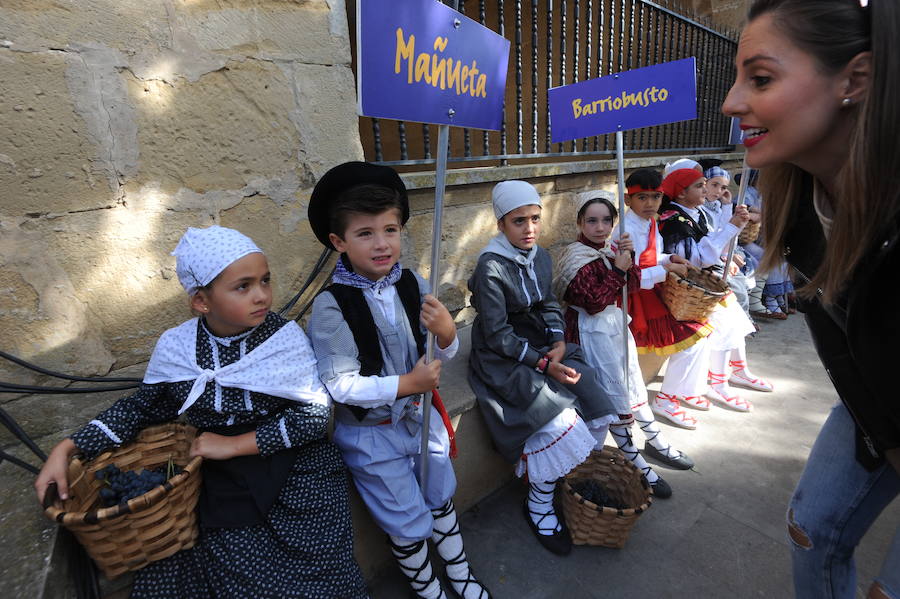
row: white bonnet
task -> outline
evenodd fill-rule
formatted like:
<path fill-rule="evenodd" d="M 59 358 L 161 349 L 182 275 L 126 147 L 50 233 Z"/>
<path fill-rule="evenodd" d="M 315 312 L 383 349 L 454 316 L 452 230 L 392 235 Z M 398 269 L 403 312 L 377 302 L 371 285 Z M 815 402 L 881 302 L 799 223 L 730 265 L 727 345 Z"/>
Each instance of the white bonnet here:
<path fill-rule="evenodd" d="M 663 178 L 667 177 L 672 172 L 683 169 L 692 169 L 700 171 L 702 174 L 702 169 L 699 163 L 691 159 L 686 158 L 682 158 L 671 163 L 667 163 L 664 169 Z"/>
<path fill-rule="evenodd" d="M 510 180 L 501 182 L 495 185 L 492 191 L 492 203 L 494 212 L 497 220 L 499 220 L 508 213 L 522 206 L 529 205 L 536 205 L 541 206 L 541 201 L 540 196 L 535 187 L 527 182 L 519 180 Z"/>
<path fill-rule="evenodd" d="M 209 284 L 228 266 L 239 259 L 251 253 L 262 252 L 249 237 L 233 229 L 214 225 L 206 228 L 188 228 L 171 255 L 176 256 L 176 271 L 179 281 L 191 297 L 201 288 Z"/>
<path fill-rule="evenodd" d="M 602 198 L 608 200 L 615 206 L 618 200 L 616 194 L 607 190 L 599 189 L 577 193 L 575 200 L 576 208 L 576 216 L 586 202 L 596 198 Z"/>

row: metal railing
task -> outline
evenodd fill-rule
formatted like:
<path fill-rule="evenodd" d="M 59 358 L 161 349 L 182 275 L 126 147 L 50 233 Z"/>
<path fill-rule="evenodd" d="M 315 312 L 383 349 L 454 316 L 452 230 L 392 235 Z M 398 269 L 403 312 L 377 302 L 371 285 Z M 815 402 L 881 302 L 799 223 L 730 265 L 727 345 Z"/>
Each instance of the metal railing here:
<path fill-rule="evenodd" d="M 698 69 L 698 118 L 693 121 L 650 127 L 625 133 L 626 154 L 728 151 L 729 121 L 718 110 L 734 78 L 735 33 L 719 31 L 691 19 L 658 2 L 643 0 L 478 0 L 460 1 L 460 11 L 511 40 L 510 62 L 503 123 L 499 132 L 452 128 L 449 162 L 506 164 L 513 159 L 556 159 L 612 156 L 615 147 L 613 134 L 551 144 L 547 89 L 661 62 L 696 56 Z M 392 165 L 433 165 L 435 140 L 428 125 L 360 117 L 360 134 L 367 160 Z"/>

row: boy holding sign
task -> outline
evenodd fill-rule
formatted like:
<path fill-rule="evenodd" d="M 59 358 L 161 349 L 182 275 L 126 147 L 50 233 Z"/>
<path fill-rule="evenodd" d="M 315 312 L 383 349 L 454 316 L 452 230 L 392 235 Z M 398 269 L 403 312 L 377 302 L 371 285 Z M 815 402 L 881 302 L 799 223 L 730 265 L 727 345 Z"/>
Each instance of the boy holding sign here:
<path fill-rule="evenodd" d="M 348 162 L 331 169 L 319 180 L 311 197 L 308 212 L 312 229 L 321 243 L 341 253 L 330 286 L 314 300 L 308 332 L 318 361 L 319 375 L 335 402 L 335 443 L 339 446 L 359 492 L 376 522 L 388 534 L 392 552 L 417 595 L 427 599 L 445 599 L 428 557 L 427 539 L 431 537 L 446 565 L 447 576 L 458 595 L 464 599 L 490 599 L 490 594 L 476 579 L 469 568 L 452 498 L 457 483 L 450 458 L 454 450 L 451 424 L 436 392 L 431 421 L 423 427 L 420 405 L 421 396 L 438 385 L 441 361 L 452 358 L 459 348 L 455 325 L 447 309 L 427 291 L 427 283 L 412 271 L 400 268 L 400 233 L 410 214 L 405 185 L 392 168 L 361 162 Z M 429 434 L 427 493 L 423 493 L 418 480 L 422 434 Z M 424 357 L 426 329 L 436 337 L 435 360 L 426 364 Z"/>

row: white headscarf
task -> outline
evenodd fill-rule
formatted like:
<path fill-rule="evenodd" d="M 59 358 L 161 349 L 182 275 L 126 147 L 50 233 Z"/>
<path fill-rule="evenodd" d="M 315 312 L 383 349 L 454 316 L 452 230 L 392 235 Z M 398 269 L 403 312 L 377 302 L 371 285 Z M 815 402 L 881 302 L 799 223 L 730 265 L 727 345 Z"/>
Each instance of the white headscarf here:
<path fill-rule="evenodd" d="M 176 271 L 179 281 L 191 297 L 201 288 L 209 284 L 229 265 L 248 254 L 262 252 L 249 237 L 233 229 L 213 225 L 206 228 L 188 228 L 171 255 L 176 256 Z"/>
<path fill-rule="evenodd" d="M 534 186 L 524 181 L 518 180 L 511 180 L 501 182 L 495 185 L 492 191 L 492 204 L 497 221 L 510 212 L 522 206 L 529 205 L 536 205 L 541 206 L 541 201 L 540 196 Z"/>
<path fill-rule="evenodd" d="M 676 160 L 672 163 L 667 163 L 664 169 L 663 178 L 667 177 L 671 173 L 677 170 L 686 169 L 692 169 L 700 171 L 702 174 L 702 168 L 699 163 L 693 160 L 685 158 Z"/>
<path fill-rule="evenodd" d="M 618 200 L 616 194 L 610 191 L 599 189 L 601 190 L 596 190 L 581 192 L 576 195 L 576 215 L 587 202 L 593 199 L 600 198 L 608 200 L 615 206 Z"/>

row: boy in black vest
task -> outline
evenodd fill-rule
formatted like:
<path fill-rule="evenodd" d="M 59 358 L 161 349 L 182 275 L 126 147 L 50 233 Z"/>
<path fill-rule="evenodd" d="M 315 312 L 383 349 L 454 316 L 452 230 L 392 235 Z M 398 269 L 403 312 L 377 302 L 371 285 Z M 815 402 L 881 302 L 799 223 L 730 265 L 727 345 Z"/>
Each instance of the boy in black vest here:
<path fill-rule="evenodd" d="M 491 595 L 474 577 L 468 565 L 452 499 L 457 481 L 450 461 L 452 428 L 437 395 L 429 428 L 429 460 L 427 494 L 422 493 L 418 478 L 422 428 L 421 396 L 438 384 L 441 362 L 454 356 L 458 347 L 455 324 L 446 308 L 427 292 L 427 284 L 420 276 L 399 266 L 402 228 L 410 216 L 405 184 L 392 168 L 360 162 L 348 162 L 331 169 L 320 179 L 311 196 L 308 212 L 312 229 L 321 243 L 341 253 L 330 286 L 314 300 L 308 331 L 317 358 L 320 377 L 335 401 L 335 440 L 374 519 L 389 536 L 392 551 L 415 592 L 422 598 L 445 598 L 428 559 L 427 538 L 433 538 L 454 590 L 465 599 L 488 599 Z M 427 365 L 424 360 L 426 328 L 436 339 L 435 359 Z"/>

